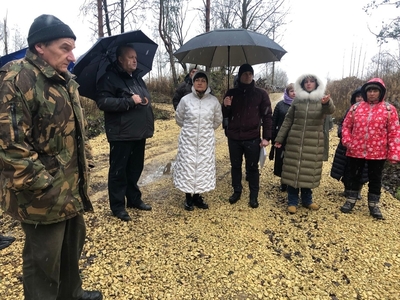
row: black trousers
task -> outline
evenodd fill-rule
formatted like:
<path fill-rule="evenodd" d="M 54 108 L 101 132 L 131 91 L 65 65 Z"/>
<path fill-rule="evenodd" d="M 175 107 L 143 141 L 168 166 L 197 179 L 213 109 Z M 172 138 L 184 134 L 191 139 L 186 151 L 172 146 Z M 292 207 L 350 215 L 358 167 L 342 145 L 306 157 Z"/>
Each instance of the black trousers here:
<path fill-rule="evenodd" d="M 23 258 L 23 283 L 25 300 L 69 300 L 78 299 L 83 295 L 82 282 L 79 271 L 79 261 L 84 243 L 85 239 L 86 231 L 84 220 L 82 214 L 62 222 L 46 225 L 37 225 L 22 223 L 21 225 L 26 237 L 22 256 Z"/>
<path fill-rule="evenodd" d="M 359 189 L 360 184 L 363 174 L 363 169 L 368 161 L 368 176 L 369 180 L 368 187 L 368 192 L 372 194 L 379 195 L 381 194 L 381 187 L 382 173 L 384 166 L 386 160 L 367 160 L 360 158 L 347 157 L 348 159 L 348 164 L 347 175 L 350 190 L 355 191 Z"/>
<path fill-rule="evenodd" d="M 145 145 L 146 139 L 135 141 L 122 141 L 110 142 L 110 149 L 109 162 L 110 166 L 108 176 L 108 187 L 110 206 L 113 213 L 116 214 L 125 209 L 125 196 L 126 198 L 126 206 L 138 206 L 141 202 L 141 192 L 137 184 L 143 170 L 144 164 Z"/>
<path fill-rule="evenodd" d="M 259 190 L 259 174 L 258 163 L 260 151 L 260 139 L 249 140 L 245 140 L 241 141 L 228 138 L 228 143 L 230 158 L 231 165 L 231 169 L 232 185 L 234 192 L 242 192 L 242 170 L 243 154 L 245 159 L 246 178 L 248 182 L 249 186 L 250 194 L 250 198 L 257 198 Z"/>

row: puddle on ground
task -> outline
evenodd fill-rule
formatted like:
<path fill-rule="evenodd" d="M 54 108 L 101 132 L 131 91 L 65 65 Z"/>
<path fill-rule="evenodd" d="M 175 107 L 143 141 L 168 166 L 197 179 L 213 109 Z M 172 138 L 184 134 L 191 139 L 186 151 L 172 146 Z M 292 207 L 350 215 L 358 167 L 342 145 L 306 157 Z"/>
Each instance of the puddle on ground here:
<path fill-rule="evenodd" d="M 138 183 L 138 185 L 143 186 L 147 185 L 158 180 L 162 177 L 164 176 L 171 177 L 174 163 L 174 161 L 171 161 L 166 164 L 157 164 L 157 163 L 145 165 L 145 166 L 140 179 Z"/>

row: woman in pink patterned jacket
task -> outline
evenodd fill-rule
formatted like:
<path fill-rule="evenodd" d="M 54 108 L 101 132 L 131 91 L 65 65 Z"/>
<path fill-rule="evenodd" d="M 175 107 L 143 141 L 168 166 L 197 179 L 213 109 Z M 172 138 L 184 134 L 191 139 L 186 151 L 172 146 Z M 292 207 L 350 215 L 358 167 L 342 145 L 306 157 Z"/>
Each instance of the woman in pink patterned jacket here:
<path fill-rule="evenodd" d="M 348 157 L 349 169 L 350 171 L 348 175 L 350 185 L 350 189 L 345 204 L 339 209 L 344 213 L 350 213 L 356 203 L 358 186 L 365 162 L 368 162 L 368 174 L 369 178 L 368 193 L 368 205 L 371 216 L 377 219 L 383 219 L 379 206 L 381 187 L 382 171 L 386 160 L 395 163 L 400 161 L 400 127 L 398 114 L 394 106 L 384 101 L 386 94 L 386 88 L 384 82 L 379 78 L 373 78 L 362 86 L 361 92 L 365 100 L 355 104 L 352 106 L 343 123 L 342 132 L 342 143 L 347 149 L 346 156 Z"/>

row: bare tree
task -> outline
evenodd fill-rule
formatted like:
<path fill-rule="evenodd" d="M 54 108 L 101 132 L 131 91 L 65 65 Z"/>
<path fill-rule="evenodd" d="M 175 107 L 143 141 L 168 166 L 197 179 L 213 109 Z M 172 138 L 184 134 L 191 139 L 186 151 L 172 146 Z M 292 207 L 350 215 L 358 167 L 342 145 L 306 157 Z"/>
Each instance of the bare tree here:
<path fill-rule="evenodd" d="M 13 50 L 11 51 L 17 51 L 21 49 L 25 48 L 28 46 L 26 37 L 22 35 L 19 28 L 17 27 L 12 31 L 13 33 L 12 37 Z"/>
<path fill-rule="evenodd" d="M 252 30 L 268 36 L 275 41 L 279 40 L 281 28 L 286 24 L 286 18 L 290 10 L 285 7 L 285 0 L 242 0 L 238 1 L 230 0 L 217 0 L 212 12 L 215 20 L 214 25 L 218 28 L 242 28 Z M 275 64 L 273 61 L 271 71 L 271 84 L 274 84 L 274 77 Z"/>
<path fill-rule="evenodd" d="M 230 0 L 216 0 L 212 11 L 214 22 L 214 26 L 217 28 L 240 28 L 249 29 L 269 36 L 274 31 L 277 37 L 278 33 L 278 28 L 285 24 L 285 19 L 289 11 L 285 6 L 286 0 L 242 0 L 238 1 Z"/>
<path fill-rule="evenodd" d="M 400 40 L 400 18 L 399 16 L 382 23 L 382 27 L 379 33 L 373 33 L 377 38 L 379 43 L 387 42 L 388 39 Z M 372 1 L 364 7 L 364 11 L 370 16 L 374 10 L 384 6 L 389 6 L 399 10 L 400 6 L 400 1 L 388 0 L 381 0 L 379 1 L 375 0 Z"/>
<path fill-rule="evenodd" d="M 92 25 L 92 31 L 98 36 L 102 36 L 99 28 L 100 24 L 99 17 L 102 20 L 108 36 L 118 33 L 122 33 L 128 30 L 134 30 L 140 28 L 146 21 L 145 11 L 149 9 L 148 2 L 139 0 L 85 0 L 80 8 L 84 17 L 89 17 L 89 21 Z M 101 4 L 102 12 L 100 16 L 99 10 L 99 6 Z"/>
<path fill-rule="evenodd" d="M 189 0 L 157 0 L 158 14 L 157 16 L 158 20 L 158 33 L 163 42 L 166 52 L 168 62 L 170 63 L 172 76 L 174 85 L 178 85 L 178 78 L 175 64 L 176 60 L 172 54 L 183 44 L 190 26 L 185 31 L 185 22 L 189 7 Z M 187 71 L 186 64 L 181 64 L 185 72 Z"/>
<path fill-rule="evenodd" d="M 3 42 L 3 51 L 4 55 L 7 55 L 9 52 L 9 44 L 8 40 L 9 36 L 9 31 L 7 23 L 7 12 L 6 15 L 3 20 L 1 33 L 1 39 Z"/>
<path fill-rule="evenodd" d="M 373 77 L 382 77 L 397 74 L 400 72 L 400 65 L 398 57 L 395 57 L 392 53 L 385 51 L 379 51 L 379 53 L 374 56 L 371 60 L 370 64 L 368 65 L 367 72 L 366 76 Z"/>

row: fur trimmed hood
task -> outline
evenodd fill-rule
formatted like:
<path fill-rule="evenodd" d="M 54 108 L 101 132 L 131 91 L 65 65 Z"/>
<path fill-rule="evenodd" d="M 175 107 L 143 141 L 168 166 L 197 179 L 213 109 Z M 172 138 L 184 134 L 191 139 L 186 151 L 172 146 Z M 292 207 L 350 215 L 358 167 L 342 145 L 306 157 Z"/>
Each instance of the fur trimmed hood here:
<path fill-rule="evenodd" d="M 322 98 L 325 94 L 325 85 L 323 81 L 318 77 L 316 75 L 310 74 L 302 74 L 296 81 L 294 85 L 294 89 L 296 94 L 295 99 L 309 100 L 318 101 L 322 99 Z M 310 93 L 303 89 L 302 85 L 302 81 L 306 78 L 309 78 L 307 77 L 312 77 L 316 79 L 317 87 L 317 88 Z"/>

